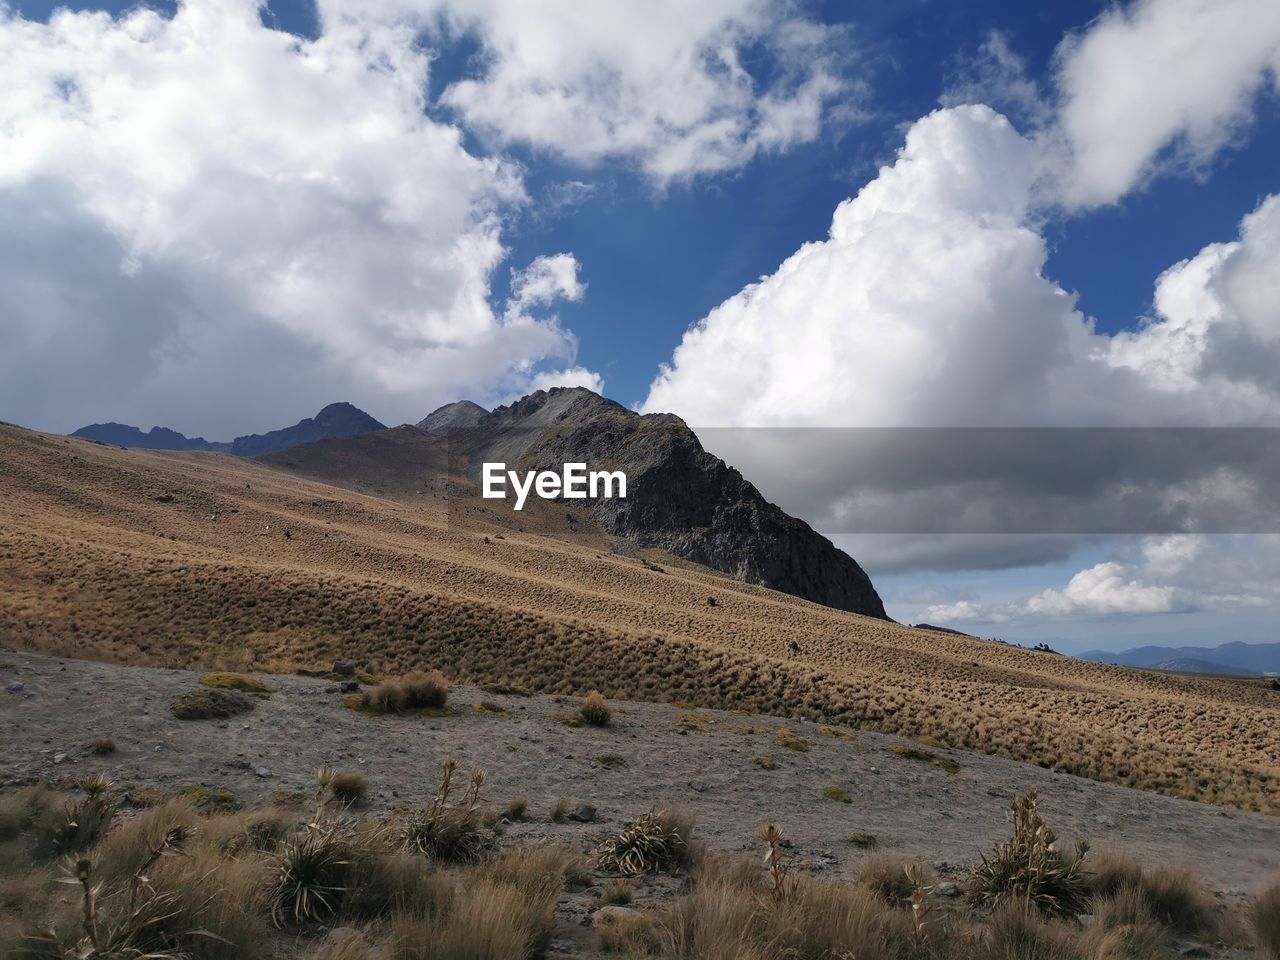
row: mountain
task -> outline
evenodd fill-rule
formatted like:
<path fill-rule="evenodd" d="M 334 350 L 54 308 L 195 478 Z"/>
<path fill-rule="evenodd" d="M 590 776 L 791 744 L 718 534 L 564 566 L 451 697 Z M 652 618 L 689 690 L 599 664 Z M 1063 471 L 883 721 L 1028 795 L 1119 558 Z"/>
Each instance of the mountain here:
<path fill-rule="evenodd" d="M 158 450 L 225 452 L 238 456 L 258 456 L 284 450 L 303 443 L 385 429 L 384 425 L 350 403 L 340 402 L 325 406 L 315 417 L 305 419 L 292 426 L 259 435 L 243 435 L 230 442 L 211 442 L 199 437 L 191 438 L 167 428 L 157 426 L 146 432 L 136 427 L 117 423 L 92 424 L 76 430 L 72 436 L 125 447 Z"/>
<path fill-rule="evenodd" d="M 657 549 L 728 574 L 744 582 L 762 585 L 834 608 L 887 619 L 883 604 L 865 572 L 855 561 L 807 525 L 766 500 L 739 472 L 708 452 L 681 419 L 671 414 L 637 414 L 584 388 L 556 388 L 535 393 L 486 414 L 474 404 L 454 404 L 431 413 L 423 424 L 454 423 L 447 431 L 450 458 L 456 469 L 478 482 L 482 462 L 505 462 L 508 469 L 559 471 L 565 461 L 626 472 L 628 497 L 585 501 L 583 509 L 600 529 L 632 546 Z"/>
<path fill-rule="evenodd" d="M 1093 650 L 1078 654 L 1079 659 L 1137 667 L 1167 669 L 1188 669 L 1194 672 L 1228 672 L 1257 674 L 1280 673 L 1280 643 L 1248 644 L 1237 640 L 1215 647 L 1186 646 L 1182 647 L 1144 646 L 1119 652 Z M 1190 668 L 1161 666 L 1166 663 L 1191 661 L 1199 665 Z"/>
<path fill-rule="evenodd" d="M 420 429 L 433 433 L 459 429 L 464 429 L 476 426 L 489 413 L 486 409 L 468 400 L 462 400 L 440 407 L 415 425 Z"/>
<path fill-rule="evenodd" d="M 986 782 L 988 754 L 1025 761 L 1056 772 L 1092 777 L 1193 799 L 1280 813 L 1280 775 L 1273 755 L 1278 694 L 1269 684 L 1114 667 L 899 624 L 806 602 L 658 552 L 622 549 L 582 511 L 548 499 L 517 513 L 506 503 L 482 499 L 467 475 L 448 472 L 447 438 L 409 426 L 306 444 L 260 458 L 131 450 L 0 425 L 0 642 L 6 663 L 21 663 L 15 649 L 125 664 L 173 667 L 321 670 L 342 659 L 361 671 L 388 677 L 437 668 L 459 684 L 484 683 L 567 697 L 596 689 L 610 699 L 673 702 L 936 739 L 948 745 L 929 749 L 962 765 L 956 788 Z M 745 727 L 729 735 L 748 757 L 784 751 L 769 731 Z M 683 434 L 663 421 L 602 410 L 601 417 L 640 434 Z M 927 766 L 890 771 L 913 760 L 873 757 L 881 775 L 919 789 Z M 620 780 L 588 799 L 626 810 L 629 795 Z M 37 701 L 11 696 L 4 717 Z M 28 684 L 48 710 L 53 692 Z M 570 403 L 565 426 L 582 415 Z M 307 724 L 322 723 L 309 703 Z M 114 690 L 93 688 L 98 702 Z"/>
<path fill-rule="evenodd" d="M 231 445 L 224 443 L 212 443 L 200 437 L 189 438 L 182 434 L 164 427 L 157 426 L 145 432 L 134 426 L 111 422 L 86 425 L 70 435 L 107 444 L 141 449 L 164 450 L 192 450 L 229 452 Z"/>
<path fill-rule="evenodd" d="M 1191 658 L 1180 658 L 1162 661 L 1152 665 L 1152 669 L 1175 672 L 1186 673 L 1233 674 L 1241 672 L 1235 668 L 1218 663 Z"/>
<path fill-rule="evenodd" d="M 313 418 L 305 419 L 292 426 L 259 435 L 238 436 L 231 445 L 231 452 L 238 456 L 259 456 L 285 450 L 298 445 L 336 437 L 346 437 L 368 432 L 386 429 L 385 425 L 350 403 L 340 402 L 327 405 Z"/>

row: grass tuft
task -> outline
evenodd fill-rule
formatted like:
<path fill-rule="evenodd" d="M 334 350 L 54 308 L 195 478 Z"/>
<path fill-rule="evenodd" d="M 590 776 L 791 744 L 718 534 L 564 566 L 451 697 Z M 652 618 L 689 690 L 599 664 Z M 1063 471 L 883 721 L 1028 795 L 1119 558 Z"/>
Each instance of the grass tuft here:
<path fill-rule="evenodd" d="M 244 693 L 269 695 L 274 692 L 274 688 L 265 682 L 243 674 L 231 672 L 211 672 L 203 675 L 200 679 L 200 684 L 211 688 L 237 690 Z"/>
<path fill-rule="evenodd" d="M 608 727 L 613 721 L 613 712 L 599 691 L 591 690 L 579 710 L 579 715 L 584 723 L 597 727 Z"/>
<path fill-rule="evenodd" d="M 179 720 L 226 719 L 251 711 L 254 706 L 253 701 L 241 691 L 215 688 L 197 688 L 178 695 L 170 704 L 170 712 Z"/>

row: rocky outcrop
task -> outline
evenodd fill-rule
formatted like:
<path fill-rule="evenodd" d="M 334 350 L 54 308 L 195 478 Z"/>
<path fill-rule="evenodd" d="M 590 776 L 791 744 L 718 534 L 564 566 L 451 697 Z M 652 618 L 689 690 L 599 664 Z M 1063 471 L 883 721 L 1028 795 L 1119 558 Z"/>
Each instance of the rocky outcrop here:
<path fill-rule="evenodd" d="M 449 429 L 450 457 L 475 480 L 484 461 L 503 461 L 512 469 L 559 469 L 564 462 L 586 462 L 591 469 L 622 469 L 627 475 L 628 497 L 577 502 L 603 530 L 636 546 L 657 548 L 744 580 L 836 608 L 887 619 L 882 602 L 863 568 L 823 536 L 768 501 L 736 470 L 704 449 L 696 436 L 679 417 L 668 414 L 638 415 L 581 387 L 537 392 L 475 419 L 474 424 Z"/>

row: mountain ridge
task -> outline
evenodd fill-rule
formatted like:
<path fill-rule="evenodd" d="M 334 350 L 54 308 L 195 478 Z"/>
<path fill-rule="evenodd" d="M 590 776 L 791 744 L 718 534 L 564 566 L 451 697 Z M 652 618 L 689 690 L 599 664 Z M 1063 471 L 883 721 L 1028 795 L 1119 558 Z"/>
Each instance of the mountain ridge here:
<path fill-rule="evenodd" d="M 1190 646 L 1176 647 L 1148 645 L 1116 652 L 1096 650 L 1086 651 L 1077 655 L 1078 659 L 1143 668 L 1156 668 L 1163 663 L 1182 661 L 1193 661 L 1201 665 L 1199 672 L 1232 672 L 1257 674 L 1280 673 L 1280 643 L 1249 644 L 1242 641 L 1232 641 L 1217 647 Z M 1218 666 L 1221 670 L 1205 671 L 1203 666 Z"/>
<path fill-rule="evenodd" d="M 290 426 L 260 434 L 241 435 L 230 441 L 208 441 L 201 437 L 188 437 L 167 427 L 155 426 L 146 432 L 135 426 L 113 422 L 89 424 L 76 430 L 70 436 L 126 447 L 143 449 L 229 453 L 236 456 L 251 457 L 282 451 L 301 444 L 338 436 L 345 436 L 385 429 L 385 425 L 349 402 L 341 401 L 326 405 L 314 417 L 306 418 Z"/>

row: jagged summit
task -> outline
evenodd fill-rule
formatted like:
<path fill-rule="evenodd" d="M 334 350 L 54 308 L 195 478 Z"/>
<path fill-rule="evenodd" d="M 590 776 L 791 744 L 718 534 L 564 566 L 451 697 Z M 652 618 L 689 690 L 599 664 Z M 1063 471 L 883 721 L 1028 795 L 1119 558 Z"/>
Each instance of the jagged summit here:
<path fill-rule="evenodd" d="M 883 604 L 865 572 L 855 561 L 806 524 L 768 501 L 735 469 L 706 451 L 686 423 L 674 414 L 639 414 L 584 387 L 543 389 L 481 416 L 478 408 L 465 410 L 471 425 L 455 424 L 449 433 L 450 460 L 464 464 L 469 477 L 476 480 L 483 462 L 505 462 L 510 468 L 555 470 L 566 462 L 587 462 L 625 471 L 629 482 L 627 498 L 587 501 L 583 509 L 602 530 L 637 546 L 656 548 L 755 583 L 836 608 L 887 619 Z"/>

